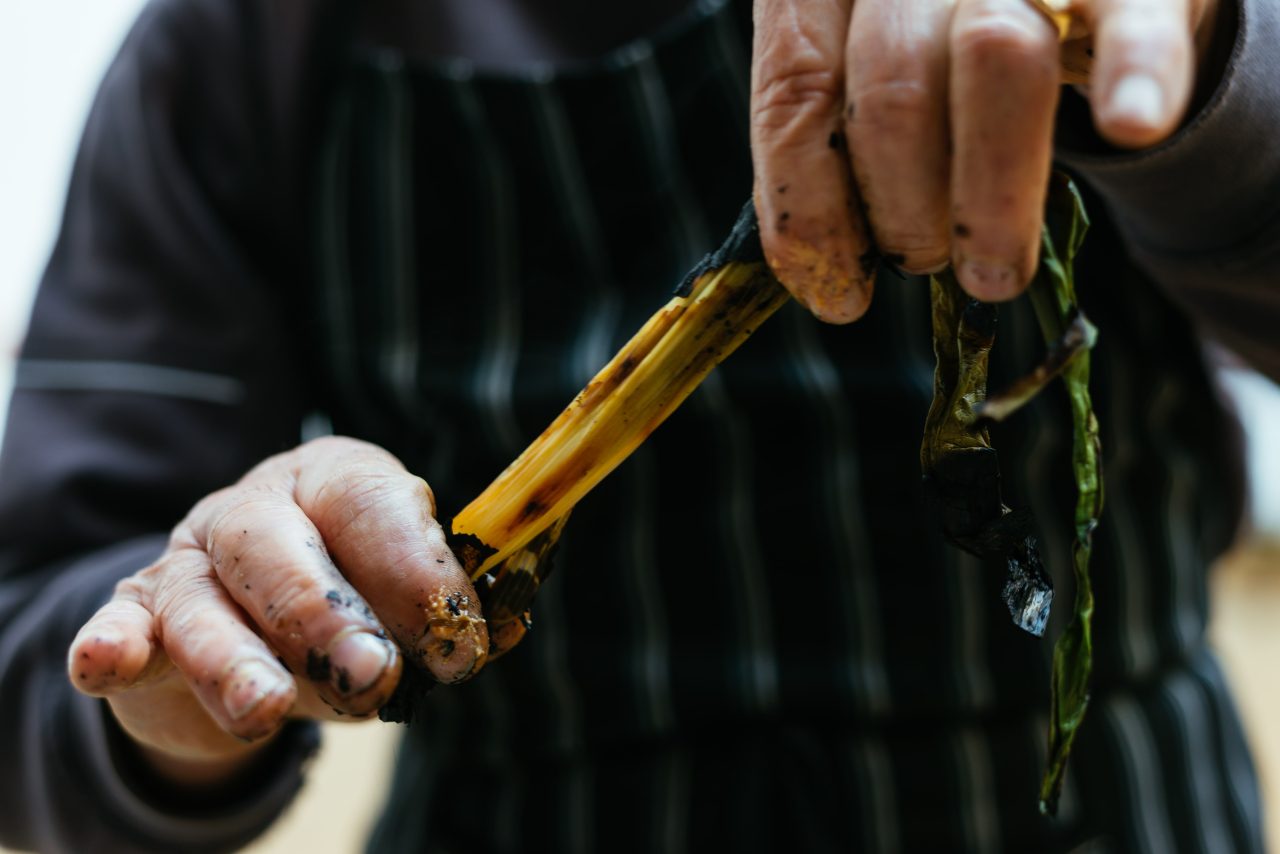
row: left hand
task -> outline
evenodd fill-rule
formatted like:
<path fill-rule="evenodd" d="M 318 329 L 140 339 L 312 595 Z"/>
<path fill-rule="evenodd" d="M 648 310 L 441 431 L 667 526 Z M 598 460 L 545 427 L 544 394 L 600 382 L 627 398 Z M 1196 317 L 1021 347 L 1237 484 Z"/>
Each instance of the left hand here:
<path fill-rule="evenodd" d="M 987 301 L 1011 299 L 1025 289 L 1036 268 L 1060 82 L 1058 37 L 1047 17 L 1023 0 L 756 0 L 751 103 L 751 139 L 756 178 L 755 197 L 765 255 L 779 280 L 821 320 L 844 323 L 857 319 L 868 308 L 877 259 L 882 258 L 909 272 L 934 272 L 952 263 L 966 292 Z M 1095 52 L 1089 96 L 1097 129 L 1109 143 L 1139 149 L 1162 141 L 1177 128 L 1191 98 L 1198 53 L 1203 54 L 1213 28 L 1217 0 L 1093 0 L 1086 12 Z"/>

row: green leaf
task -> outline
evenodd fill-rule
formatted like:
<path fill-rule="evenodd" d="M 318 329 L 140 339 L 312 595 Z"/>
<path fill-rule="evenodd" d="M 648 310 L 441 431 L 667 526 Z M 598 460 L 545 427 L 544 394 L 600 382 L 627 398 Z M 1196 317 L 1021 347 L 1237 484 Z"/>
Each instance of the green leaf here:
<path fill-rule="evenodd" d="M 1052 672 L 1048 762 L 1040 790 L 1041 812 L 1055 815 L 1068 759 L 1076 736 L 1087 711 L 1092 664 L 1092 632 L 1093 598 L 1089 574 L 1092 535 L 1102 510 L 1103 496 L 1099 431 L 1089 392 L 1090 353 L 1086 350 L 1075 355 L 1060 373 L 1067 389 L 1073 421 L 1072 467 L 1077 489 L 1077 502 L 1074 516 L 1073 571 L 1076 588 L 1072 621 L 1055 645 Z M 1083 317 L 1076 300 L 1073 263 L 1089 224 L 1078 189 L 1066 176 L 1055 174 L 1051 183 L 1042 242 L 1043 260 L 1030 292 L 1046 341 L 1056 340 L 1075 317 Z"/>

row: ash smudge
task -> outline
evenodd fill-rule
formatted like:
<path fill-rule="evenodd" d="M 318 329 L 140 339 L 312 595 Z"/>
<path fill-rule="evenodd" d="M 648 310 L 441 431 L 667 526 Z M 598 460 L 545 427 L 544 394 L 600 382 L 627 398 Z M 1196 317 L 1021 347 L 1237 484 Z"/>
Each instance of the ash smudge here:
<path fill-rule="evenodd" d="M 306 663 L 306 674 L 309 679 L 319 682 L 327 682 L 330 676 L 331 668 L 329 656 L 325 653 L 317 649 L 312 649 L 308 651 Z"/>

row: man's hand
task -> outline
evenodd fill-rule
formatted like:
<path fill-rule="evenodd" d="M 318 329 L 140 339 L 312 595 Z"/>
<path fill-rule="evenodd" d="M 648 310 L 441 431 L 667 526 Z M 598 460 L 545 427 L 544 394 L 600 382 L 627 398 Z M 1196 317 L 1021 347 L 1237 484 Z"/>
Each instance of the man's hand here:
<path fill-rule="evenodd" d="M 113 598 L 80 630 L 68 654 L 72 684 L 85 693 L 106 698 L 118 720 L 159 770 L 185 782 L 213 782 L 235 771 L 290 715 L 328 720 L 367 717 L 388 699 L 401 674 L 403 649 L 444 683 L 464 680 L 479 670 L 487 658 L 488 638 L 475 592 L 445 541 L 429 487 L 384 450 L 355 440 L 331 438 L 312 442 L 262 463 L 235 485 L 202 499 L 173 533 L 167 552 L 154 564 L 119 583 Z"/>
<path fill-rule="evenodd" d="M 822 320 L 845 323 L 859 318 L 869 305 L 876 262 L 879 256 L 909 272 L 935 272 L 951 262 L 969 294 L 986 301 L 1011 299 L 1025 289 L 1037 265 L 1042 212 L 1051 160 L 1053 123 L 1059 95 L 1059 43 L 1051 22 L 1025 0 L 756 0 L 751 133 L 761 237 L 769 264 L 786 287 Z M 1193 67 L 1212 29 L 1216 0 L 1093 0 L 1086 10 L 1095 50 L 1089 97 L 1098 131 L 1115 146 L 1148 147 L 1171 135 L 1186 110 L 1193 88 Z"/>

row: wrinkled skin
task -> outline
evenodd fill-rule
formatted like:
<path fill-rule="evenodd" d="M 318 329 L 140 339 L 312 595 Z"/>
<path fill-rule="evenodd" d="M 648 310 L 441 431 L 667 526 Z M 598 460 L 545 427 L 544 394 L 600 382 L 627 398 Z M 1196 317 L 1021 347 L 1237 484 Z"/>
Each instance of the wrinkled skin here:
<path fill-rule="evenodd" d="M 868 309 L 877 256 L 911 273 L 936 272 L 952 263 L 967 293 L 985 301 L 1010 300 L 1026 287 L 1036 267 L 1060 83 L 1058 38 L 1048 19 L 1023 0 L 756 0 L 751 132 L 756 179 L 755 196 L 765 254 L 778 277 L 818 318 L 837 323 L 855 320 Z M 1216 19 L 1216 0 L 1094 0 L 1083 8 L 1094 39 L 1093 75 L 1088 93 L 1097 130 L 1110 144 L 1135 150 L 1167 139 L 1185 116 L 1196 83 L 1194 71 L 1210 48 Z"/>
<path fill-rule="evenodd" d="M 367 718 L 390 696 L 410 655 L 441 682 L 458 682 L 478 672 L 488 656 L 488 637 L 474 590 L 445 541 L 430 488 L 383 449 L 350 439 L 326 437 L 264 461 L 236 484 L 201 500 L 174 530 L 167 551 L 152 565 L 121 581 L 112 598 L 79 632 L 68 653 L 72 684 L 87 694 L 106 698 L 115 716 L 159 770 L 187 783 L 214 782 L 247 762 L 290 716 L 331 720 Z"/>

